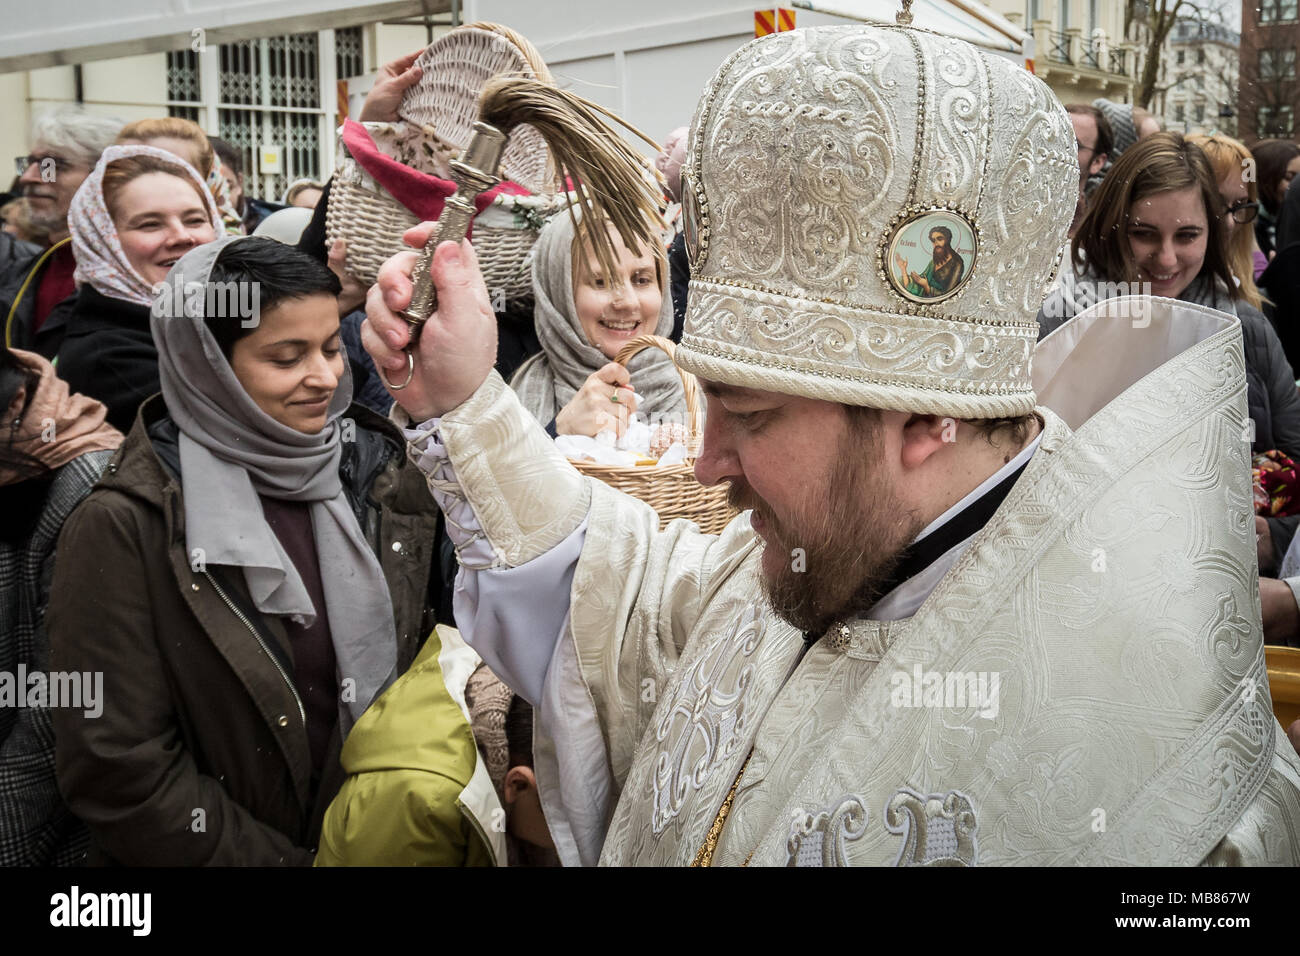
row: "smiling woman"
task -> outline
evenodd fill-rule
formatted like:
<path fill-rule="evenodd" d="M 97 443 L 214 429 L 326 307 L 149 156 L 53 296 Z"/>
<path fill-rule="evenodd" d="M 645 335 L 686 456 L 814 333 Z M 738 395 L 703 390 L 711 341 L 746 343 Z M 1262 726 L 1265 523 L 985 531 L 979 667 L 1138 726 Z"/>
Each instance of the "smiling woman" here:
<path fill-rule="evenodd" d="M 85 821 L 94 840 L 91 860 L 138 865 L 311 864 L 325 807 L 340 786 L 342 743 L 372 701 L 411 664 L 421 639 L 430 632 L 443 580 L 434 555 L 439 517 L 422 476 L 408 460 L 400 432 L 390 423 L 351 403 L 351 385 L 338 343 L 337 280 L 324 264 L 273 239 L 223 238 L 190 251 L 174 268 L 173 281 L 208 292 L 251 287 L 257 296 L 204 294 L 181 310 L 152 311 L 162 394 L 147 400 L 110 473 L 71 522 L 54 576 L 49 633 L 56 658 L 104 674 L 104 714 L 96 721 L 69 710 L 55 718 L 59 784 L 74 814 Z M 252 316 L 230 314 L 230 302 L 256 302 Z"/>
<path fill-rule="evenodd" d="M 279 424 L 308 435 L 319 434 L 330 416 L 331 401 L 343 377 L 346 364 L 342 351 L 336 296 L 341 286 L 333 273 L 308 256 L 289 256 L 270 239 L 244 243 L 214 264 L 209 282 L 214 285 L 255 283 L 259 291 L 252 298 L 257 304 L 257 316 L 209 313 L 205 321 L 241 386 L 261 411 Z"/>
<path fill-rule="evenodd" d="M 78 297 L 57 360 L 58 372 L 74 390 L 106 403 L 109 423 L 123 432 L 129 431 L 141 401 L 159 390 L 156 350 L 148 327 L 154 288 L 164 281 L 171 267 L 188 251 L 221 235 L 221 218 L 214 201 L 196 171 L 183 160 L 165 150 L 144 146 L 110 146 L 73 198 L 68 216 L 77 268 Z"/>
<path fill-rule="evenodd" d="M 609 226 L 617 255 L 615 275 L 604 275 L 585 235 L 586 225 L 563 214 L 555 216 L 543 229 L 533 250 L 534 319 L 542 352 L 524 363 L 510 381 L 525 408 L 554 433 L 593 435 L 606 428 L 622 434 L 632 408 L 650 419 L 685 420 L 685 398 L 679 375 L 668 356 L 656 349 L 645 350 L 631 360 L 625 369 L 612 361 L 624 344 L 639 335 L 652 333 L 667 337 L 672 329 L 672 303 L 668 295 L 666 257 L 662 248 L 631 250 Z"/>

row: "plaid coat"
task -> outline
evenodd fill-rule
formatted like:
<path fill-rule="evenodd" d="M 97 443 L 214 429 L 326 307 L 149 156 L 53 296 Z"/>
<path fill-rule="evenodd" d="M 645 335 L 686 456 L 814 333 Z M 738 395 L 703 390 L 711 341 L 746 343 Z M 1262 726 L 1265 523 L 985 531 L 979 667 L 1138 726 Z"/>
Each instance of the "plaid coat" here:
<path fill-rule="evenodd" d="M 49 708 L 0 707 L 0 866 L 27 865 L 71 865 L 83 862 L 89 842 L 86 828 L 67 811 L 56 784 L 53 726 Z M 15 677 L 20 663 L 29 673 L 48 669 L 49 645 L 44 628 L 44 618 L 49 595 L 57 538 L 67 516 L 90 492 L 113 453 L 105 450 L 82 455 L 60 468 L 50 487 L 41 514 L 29 538 L 21 544 L 0 541 L 0 672 Z"/>

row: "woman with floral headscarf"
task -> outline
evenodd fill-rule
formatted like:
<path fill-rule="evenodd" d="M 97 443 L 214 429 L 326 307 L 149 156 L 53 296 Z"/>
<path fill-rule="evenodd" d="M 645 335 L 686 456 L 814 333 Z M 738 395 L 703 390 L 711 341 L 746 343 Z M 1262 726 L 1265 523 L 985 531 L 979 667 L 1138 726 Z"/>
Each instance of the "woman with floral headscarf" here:
<path fill-rule="evenodd" d="M 168 151 L 189 163 L 202 177 L 221 214 L 225 234 L 242 235 L 245 231 L 241 216 L 232 200 L 229 183 L 221 171 L 221 165 L 209 137 L 197 123 L 180 117 L 162 117 L 135 121 L 124 126 L 119 133 L 116 141 L 118 145 L 145 145 Z"/>
<path fill-rule="evenodd" d="M 110 424 L 124 432 L 129 430 L 141 401 L 159 390 L 157 351 L 150 333 L 150 308 L 172 265 L 191 249 L 221 236 L 221 215 L 196 169 L 169 151 L 147 146 L 113 146 L 106 150 L 71 202 L 69 216 L 79 293 L 57 361 L 58 372 L 75 391 L 106 403 Z"/>

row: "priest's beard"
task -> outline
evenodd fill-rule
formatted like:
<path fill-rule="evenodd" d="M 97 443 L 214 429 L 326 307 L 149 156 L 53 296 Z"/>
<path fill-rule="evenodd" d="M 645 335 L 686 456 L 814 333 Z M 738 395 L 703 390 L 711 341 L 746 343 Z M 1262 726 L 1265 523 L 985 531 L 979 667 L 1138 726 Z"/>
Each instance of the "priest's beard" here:
<path fill-rule="evenodd" d="M 798 497 L 798 509 L 778 520 L 767 503 L 746 484 L 733 483 L 728 495 L 731 505 L 739 510 L 754 509 L 765 523 L 765 547 L 782 556 L 778 571 L 771 573 L 765 563 L 761 577 L 764 594 L 777 615 L 805 633 L 821 635 L 835 622 L 866 612 L 882 595 L 882 589 L 906 549 L 925 524 L 897 498 L 882 463 L 879 417 L 875 410 L 851 408 L 834 463 L 821 485 Z"/>

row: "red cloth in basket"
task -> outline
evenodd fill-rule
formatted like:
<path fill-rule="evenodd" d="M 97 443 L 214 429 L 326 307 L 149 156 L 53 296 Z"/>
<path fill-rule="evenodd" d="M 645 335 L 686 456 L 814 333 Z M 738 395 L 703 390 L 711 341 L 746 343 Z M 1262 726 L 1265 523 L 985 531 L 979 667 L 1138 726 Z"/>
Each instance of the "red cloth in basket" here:
<path fill-rule="evenodd" d="M 457 184 L 406 166 L 379 150 L 366 129 L 361 124 L 349 119 L 345 121 L 342 137 L 343 142 L 353 159 L 380 185 L 400 203 L 423 221 L 436 221 L 441 214 L 446 199 L 455 193 Z M 517 183 L 504 181 L 475 198 L 475 205 L 479 213 L 488 207 L 498 195 L 530 195 L 529 191 Z"/>

